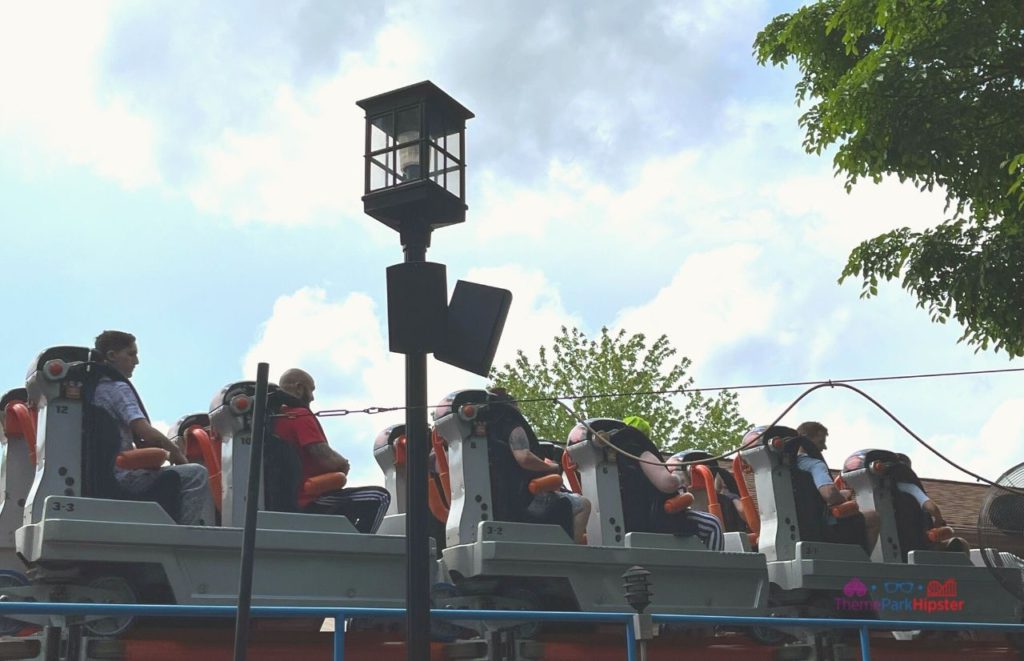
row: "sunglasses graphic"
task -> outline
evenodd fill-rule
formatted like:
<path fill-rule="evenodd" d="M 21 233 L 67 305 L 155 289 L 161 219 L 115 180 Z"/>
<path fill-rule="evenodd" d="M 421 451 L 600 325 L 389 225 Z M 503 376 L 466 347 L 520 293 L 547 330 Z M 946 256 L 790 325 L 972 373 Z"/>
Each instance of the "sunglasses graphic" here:
<path fill-rule="evenodd" d="M 910 594 L 914 592 L 915 588 L 915 583 L 908 581 L 903 582 L 884 582 L 884 591 L 889 594 L 901 592 L 905 594 Z"/>

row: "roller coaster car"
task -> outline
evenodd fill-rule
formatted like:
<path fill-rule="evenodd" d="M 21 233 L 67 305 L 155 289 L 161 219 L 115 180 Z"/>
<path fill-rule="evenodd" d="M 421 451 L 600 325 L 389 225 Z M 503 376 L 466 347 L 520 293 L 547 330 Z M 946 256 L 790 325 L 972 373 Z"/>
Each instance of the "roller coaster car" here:
<path fill-rule="evenodd" d="M 622 450 L 636 458 L 648 451 L 660 461 L 663 457 L 652 441 L 640 430 L 614 419 L 598 418 L 576 426 L 569 435 L 567 451 L 576 465 L 583 494 L 592 501 L 593 511 L 588 523 L 588 540 L 593 544 L 634 547 L 637 554 L 648 553 L 642 547 L 663 547 L 667 544 L 679 549 L 677 579 L 688 583 L 685 590 L 708 603 L 717 603 L 719 612 L 731 610 L 760 609 L 766 605 L 767 591 L 764 558 L 750 552 L 746 534 L 725 533 L 725 553 L 710 551 L 693 535 L 680 536 L 679 531 L 690 532 L 681 521 L 682 509 L 673 506 L 681 497 L 659 492 L 647 478 L 637 460 L 616 450 Z M 701 572 L 701 580 L 688 575 L 694 571 Z"/>
<path fill-rule="evenodd" d="M 168 509 L 155 502 L 114 499 L 98 488 L 100 462 L 106 469 L 105 483 L 113 482 L 113 456 L 88 424 L 92 417 L 87 404 L 90 382 L 99 372 L 87 362 L 60 369 L 47 367 L 54 359 L 45 351 L 29 381 L 29 393 L 40 408 L 39 459 L 41 465 L 31 491 L 25 525 L 16 532 L 16 550 L 30 568 L 31 585 L 0 589 L 0 594 L 11 600 L 50 600 L 131 603 L 138 594 L 149 601 L 189 604 L 232 604 L 236 602 L 242 514 L 245 500 L 252 427 L 252 383 L 230 384 L 214 398 L 210 419 L 224 442 L 224 527 L 176 525 Z M 404 541 L 402 537 L 358 534 L 346 517 L 299 514 L 287 511 L 260 511 L 257 521 L 253 605 L 307 605 L 319 603 L 363 607 L 401 607 L 404 603 Z M 261 507 L 266 495 L 270 509 L 294 510 L 299 476 L 292 470 L 292 485 L 268 484 L 261 492 Z M 276 470 L 283 473 L 299 466 L 294 452 L 273 454 L 270 442 L 265 453 L 268 482 Z M 115 633 L 123 629 L 123 619 L 104 618 L 91 633 Z M 235 397 L 247 395 L 249 407 Z"/>
<path fill-rule="evenodd" d="M 9 391 L 0 398 L 0 441 L 5 447 L 0 468 L 0 493 L 4 497 L 0 509 L 0 572 L 13 572 L 19 574 L 25 567 L 16 555 L 14 533 L 23 523 L 25 505 L 35 472 L 36 454 L 36 411 L 28 405 L 28 396 L 26 388 L 17 388 Z M 5 580 L 0 575 L 0 583 Z"/>
<path fill-rule="evenodd" d="M 779 426 L 758 430 L 759 440 L 741 452 L 744 460 L 753 468 L 760 515 L 760 552 L 766 555 L 773 599 L 777 604 L 814 605 L 815 615 L 830 614 L 888 619 L 1020 623 L 1021 605 L 986 568 L 974 567 L 967 555 L 910 549 L 903 564 L 892 497 L 894 486 L 868 465 L 843 475 L 847 485 L 855 489 L 860 509 L 877 511 L 882 522 L 880 538 L 870 556 L 860 545 L 823 542 L 827 515 L 825 504 L 808 473 L 797 467 L 797 454 L 809 441 L 790 428 Z"/>
<path fill-rule="evenodd" d="M 454 392 L 435 410 L 435 428 L 448 444 L 451 476 L 451 509 L 447 526 L 447 547 L 443 553 L 445 564 L 462 594 L 479 596 L 481 602 L 517 591 L 532 608 L 614 612 L 623 610 L 621 575 L 634 564 L 651 571 L 655 587 L 651 610 L 663 613 L 756 613 L 764 606 L 767 590 L 764 560 L 753 554 L 710 553 L 696 540 L 669 535 L 635 532 L 602 542 L 599 531 L 589 538 L 590 546 L 574 545 L 571 536 L 571 504 L 555 493 L 540 499 L 552 506 L 537 506 L 529 497 L 529 475 L 518 466 L 507 443 L 508 433 L 517 426 L 524 427 L 535 455 L 545 453 L 518 409 L 480 389 Z M 587 461 L 570 450 L 589 482 Z M 608 518 L 599 500 L 591 520 Z M 624 525 L 621 512 L 612 516 L 611 527 Z M 589 439 L 578 447 L 585 454 L 591 451 Z M 620 504 L 616 477 L 614 500 Z M 588 532 L 603 529 L 592 525 Z"/>

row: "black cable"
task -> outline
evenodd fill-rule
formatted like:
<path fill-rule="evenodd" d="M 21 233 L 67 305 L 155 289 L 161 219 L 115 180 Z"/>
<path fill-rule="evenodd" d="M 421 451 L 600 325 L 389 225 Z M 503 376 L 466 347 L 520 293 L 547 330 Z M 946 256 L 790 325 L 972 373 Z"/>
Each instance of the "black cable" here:
<path fill-rule="evenodd" d="M 815 384 L 803 392 L 788 405 L 765 429 L 770 429 L 778 424 L 784 416 L 790 412 L 796 405 L 812 392 L 827 387 L 831 388 L 838 387 L 846 388 L 860 395 L 876 406 L 921 445 L 948 464 L 954 468 L 992 487 L 1020 495 L 1024 495 L 1024 490 L 1001 485 L 978 474 L 954 462 L 925 441 L 914 432 L 895 415 L 879 402 L 861 389 L 847 383 L 830 380 Z M 715 457 L 707 458 L 692 462 L 683 462 L 679 465 L 685 465 L 723 460 L 753 445 L 761 437 L 759 435 L 747 443 Z M 661 462 L 650 462 L 634 456 L 615 446 L 608 438 L 603 438 L 604 442 L 615 451 L 640 462 L 661 465 L 665 465 Z M 540 401 L 552 401 L 568 409 L 569 407 L 557 399 L 546 399 Z M 579 418 L 578 414 L 573 411 L 573 417 Z"/>
<path fill-rule="evenodd" d="M 987 485 L 1017 494 L 1024 494 L 1024 489 L 1017 489 L 998 484 L 954 462 L 922 439 L 889 410 L 871 396 L 851 384 L 857 382 L 871 382 L 1003 373 L 1024 372 L 1024 368 L 1001 368 L 1001 369 L 927 373 L 856 378 L 843 380 L 787 382 L 704 388 L 690 388 L 612 393 L 590 393 L 550 397 L 517 399 L 518 403 L 533 402 L 549 402 L 564 406 L 560 399 L 577 399 L 619 397 L 658 394 L 681 394 L 687 392 L 698 392 L 799 386 L 804 385 L 811 386 L 790 403 L 767 428 L 774 427 L 792 408 L 809 394 L 823 387 L 843 387 L 858 393 L 877 407 L 920 444 L 949 465 Z M 359 413 L 374 414 L 402 410 L 410 407 L 395 406 L 391 407 L 367 407 L 359 410 L 329 409 L 310 414 L 319 417 L 333 417 Z M 755 439 L 745 445 L 697 463 L 727 459 L 753 443 Z M 297 417 L 296 414 L 277 414 L 273 417 Z"/>
<path fill-rule="evenodd" d="M 852 378 L 836 380 L 826 380 L 779 382 L 709 387 L 617 392 L 607 393 L 586 393 L 516 399 L 520 403 L 553 402 L 560 399 L 590 399 L 654 395 L 696 393 L 753 389 L 762 389 L 805 386 L 815 386 L 821 384 L 857 383 L 979 375 L 1024 372 L 1024 368 L 998 368 L 1000 369 L 955 371 Z M 371 406 L 360 409 L 326 409 L 311 414 L 320 417 L 339 417 L 352 414 L 362 413 L 371 415 L 408 409 L 406 406 Z M 297 417 L 297 414 L 276 414 L 271 417 Z M 427 405 L 428 411 L 434 405 Z"/>
<path fill-rule="evenodd" d="M 955 469 L 973 477 L 977 480 L 990 486 L 1015 494 L 1024 495 L 1024 490 L 1009 487 L 995 482 L 973 472 L 950 459 L 926 442 L 915 433 L 894 414 L 868 394 L 856 387 L 845 383 L 835 383 L 830 385 L 845 387 L 859 394 L 872 403 L 883 412 L 921 445 Z M 807 390 L 801 397 L 816 389 L 818 387 Z"/>

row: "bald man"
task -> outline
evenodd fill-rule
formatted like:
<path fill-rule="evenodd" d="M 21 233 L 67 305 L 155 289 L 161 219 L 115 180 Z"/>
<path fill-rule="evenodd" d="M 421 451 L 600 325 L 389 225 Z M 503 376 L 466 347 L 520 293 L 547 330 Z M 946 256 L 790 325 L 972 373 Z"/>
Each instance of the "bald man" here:
<path fill-rule="evenodd" d="M 275 418 L 274 435 L 291 444 L 299 454 L 302 467 L 302 481 L 315 476 L 334 472 L 349 473 L 350 461 L 330 447 L 319 421 L 309 407 L 314 400 L 315 382 L 312 376 L 300 369 L 289 369 L 280 376 L 279 386 L 290 399 L 280 412 L 292 416 Z M 390 494 L 381 487 L 369 486 L 334 490 L 313 498 L 300 493 L 298 505 L 302 512 L 317 514 L 338 514 L 347 516 L 361 533 L 374 533 L 381 523 L 390 503 Z"/>

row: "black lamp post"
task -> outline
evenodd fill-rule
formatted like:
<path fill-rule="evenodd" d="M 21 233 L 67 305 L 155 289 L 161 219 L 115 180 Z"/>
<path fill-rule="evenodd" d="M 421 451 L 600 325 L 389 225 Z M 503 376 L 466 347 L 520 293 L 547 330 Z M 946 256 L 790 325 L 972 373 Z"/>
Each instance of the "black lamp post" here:
<path fill-rule="evenodd" d="M 407 505 L 406 510 L 407 592 L 407 659 L 418 661 L 429 658 L 430 630 L 430 577 L 428 483 L 429 432 L 427 422 L 427 385 L 426 354 L 444 348 L 447 318 L 447 292 L 444 266 L 424 261 L 433 229 L 465 221 L 465 122 L 474 115 L 431 82 L 426 81 L 356 102 L 366 112 L 364 212 L 398 232 L 405 255 L 404 263 L 387 268 L 388 292 L 389 342 L 391 351 L 406 354 Z"/>

